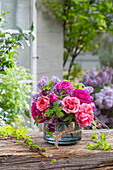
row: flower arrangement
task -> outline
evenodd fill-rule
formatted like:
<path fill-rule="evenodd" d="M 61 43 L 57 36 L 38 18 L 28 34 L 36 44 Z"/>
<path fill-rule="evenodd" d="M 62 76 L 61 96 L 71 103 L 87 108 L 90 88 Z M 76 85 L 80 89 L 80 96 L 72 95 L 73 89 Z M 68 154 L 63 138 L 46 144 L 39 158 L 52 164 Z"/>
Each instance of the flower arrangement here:
<path fill-rule="evenodd" d="M 91 87 L 86 87 L 81 83 L 74 83 L 76 82 L 71 83 L 70 81 L 61 81 L 58 77 L 54 76 L 51 79 L 51 81 L 48 81 L 48 77 L 44 76 L 43 76 L 37 85 L 40 90 L 41 91 L 37 93 L 32 95 L 33 101 L 31 108 L 31 111 L 32 115 L 31 115 L 35 121 L 35 124 L 38 125 L 39 123 L 43 123 L 47 120 L 49 122 L 45 130 L 48 132 L 55 132 L 55 127 L 54 123 L 61 122 L 67 122 L 71 123 L 72 121 L 76 121 L 80 128 L 86 127 L 86 126 L 90 125 L 93 121 L 94 116 L 93 113 L 95 106 L 93 102 L 93 97 L 89 94 L 93 92 L 93 88 Z"/>

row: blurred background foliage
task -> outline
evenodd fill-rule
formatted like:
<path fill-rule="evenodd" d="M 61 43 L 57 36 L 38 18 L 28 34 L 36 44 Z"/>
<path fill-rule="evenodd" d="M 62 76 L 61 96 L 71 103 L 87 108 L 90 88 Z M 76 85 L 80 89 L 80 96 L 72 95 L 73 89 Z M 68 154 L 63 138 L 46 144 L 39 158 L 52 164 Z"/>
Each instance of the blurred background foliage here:
<path fill-rule="evenodd" d="M 45 0 L 43 1 L 46 7 L 50 11 L 51 9 L 56 16 L 56 17 L 61 20 L 63 24 L 64 40 L 64 60 L 63 67 L 67 63 L 65 62 L 70 62 L 68 67 L 67 76 L 65 75 L 68 79 L 71 74 L 73 74 L 74 73 L 70 70 L 73 68 L 76 57 L 83 51 L 92 51 L 96 48 L 98 48 L 98 44 L 94 41 L 98 36 L 102 35 L 107 32 L 113 33 L 113 5 L 112 0 L 100 0 L 102 1 L 94 0 L 65 0 L 61 2 L 62 1 L 50 0 Z M 69 61 L 69 57 L 71 57 L 71 60 Z"/>
<path fill-rule="evenodd" d="M 18 124 L 19 126 L 23 124 L 24 125 L 28 123 L 29 122 L 24 120 L 24 113 L 28 115 L 29 113 L 29 106 L 30 100 L 29 100 L 31 93 L 32 85 L 27 81 L 32 80 L 32 77 L 29 70 L 23 67 L 20 67 L 17 63 L 15 59 L 18 55 L 17 48 L 19 47 L 23 47 L 23 45 L 21 42 L 23 39 L 29 46 L 29 38 L 27 37 L 31 36 L 33 41 L 34 39 L 33 33 L 34 27 L 32 23 L 30 30 L 31 29 L 28 33 L 23 33 L 23 30 L 18 26 L 16 27 L 19 34 L 17 35 L 12 35 L 10 31 L 4 30 L 5 26 L 8 24 L 5 19 L 8 12 L 3 12 L 0 17 L 0 95 L 0 125 L 6 124 L 10 124 L 14 126 Z"/>

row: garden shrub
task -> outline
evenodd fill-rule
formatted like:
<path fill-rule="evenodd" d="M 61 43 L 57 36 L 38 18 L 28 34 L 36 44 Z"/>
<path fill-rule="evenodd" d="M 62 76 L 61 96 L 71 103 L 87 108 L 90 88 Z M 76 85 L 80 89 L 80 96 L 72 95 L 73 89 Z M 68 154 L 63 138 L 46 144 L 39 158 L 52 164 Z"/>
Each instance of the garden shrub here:
<path fill-rule="evenodd" d="M 0 99 L 0 121 L 4 120 L 6 124 L 12 124 L 12 122 L 13 122 L 22 115 L 25 110 L 29 110 L 29 107 L 28 100 L 30 97 L 31 89 L 31 85 L 21 81 L 29 80 L 31 79 L 31 75 L 28 71 L 28 70 L 23 67 L 15 67 L 11 69 L 9 69 L 5 72 L 8 74 L 4 75 L 5 74 L 0 74 L 0 78 L 2 82 L 0 84 L 0 94 L 1 92 Z"/>

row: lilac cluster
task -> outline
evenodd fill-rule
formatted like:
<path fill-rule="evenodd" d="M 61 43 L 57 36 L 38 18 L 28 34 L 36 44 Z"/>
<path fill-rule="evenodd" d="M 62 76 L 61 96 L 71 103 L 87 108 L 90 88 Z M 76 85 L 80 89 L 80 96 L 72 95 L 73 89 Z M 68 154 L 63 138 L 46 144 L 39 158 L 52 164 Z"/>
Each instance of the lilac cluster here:
<path fill-rule="evenodd" d="M 104 86 L 103 89 L 100 90 L 100 92 L 95 94 L 95 102 L 99 109 L 111 109 L 113 106 L 113 85 L 109 86 Z"/>
<path fill-rule="evenodd" d="M 83 87 L 83 91 L 84 90 L 89 94 L 93 93 L 94 89 L 92 86 L 85 86 L 87 87 Z"/>
<path fill-rule="evenodd" d="M 49 81 L 48 82 L 48 77 L 47 76 L 43 76 L 39 82 L 38 81 L 37 87 L 41 90 L 43 90 L 43 86 L 47 84 Z M 54 85 L 58 83 L 60 80 L 58 77 L 54 76 L 50 79 L 54 82 Z"/>
<path fill-rule="evenodd" d="M 47 84 L 48 82 L 48 77 L 47 76 L 43 76 L 40 81 L 38 81 L 37 87 L 41 90 L 43 90 L 43 86 Z"/>
<path fill-rule="evenodd" d="M 38 97 L 40 97 L 40 93 L 35 93 L 37 94 L 34 94 L 31 96 L 34 102 L 37 102 Z"/>
<path fill-rule="evenodd" d="M 102 68 L 99 73 L 98 72 L 97 74 L 95 69 L 90 70 L 92 71 L 86 72 L 85 72 L 82 83 L 86 86 L 91 86 L 95 88 L 95 87 L 99 88 L 100 85 L 105 85 L 112 82 L 113 74 L 113 69 L 111 68 L 105 67 L 107 68 Z"/>
<path fill-rule="evenodd" d="M 37 102 L 38 97 L 41 97 L 42 95 L 46 96 L 48 93 L 48 91 L 47 90 L 43 90 L 43 86 L 47 84 L 49 81 L 48 82 L 48 77 L 47 76 L 43 76 L 39 82 L 38 81 L 37 87 L 42 91 L 40 93 L 36 93 L 31 96 L 34 102 Z M 54 83 L 52 87 L 51 86 L 51 91 L 52 91 L 57 93 L 57 88 L 56 90 L 55 86 L 59 81 L 60 83 L 60 79 L 58 77 L 54 76 L 50 79 L 54 82 Z"/>
<path fill-rule="evenodd" d="M 95 117 L 96 117 L 104 123 L 108 125 L 109 127 L 113 127 L 113 116 L 112 118 L 113 112 L 113 85 L 108 85 L 110 86 L 104 86 L 100 91 L 100 92 L 95 94 L 95 102 L 97 107 L 95 113 Z"/>

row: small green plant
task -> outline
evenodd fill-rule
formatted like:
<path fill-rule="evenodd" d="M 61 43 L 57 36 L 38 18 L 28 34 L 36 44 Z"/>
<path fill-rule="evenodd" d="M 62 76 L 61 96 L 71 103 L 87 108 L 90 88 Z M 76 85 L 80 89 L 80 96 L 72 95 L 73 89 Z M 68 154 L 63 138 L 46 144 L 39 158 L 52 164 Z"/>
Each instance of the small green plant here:
<path fill-rule="evenodd" d="M 94 150 L 105 150 L 103 151 L 111 150 L 112 149 L 111 145 L 109 145 L 107 140 L 106 140 L 108 135 L 110 135 L 110 133 L 105 134 L 105 136 L 102 132 L 100 135 L 100 137 L 97 136 L 97 132 L 94 132 L 96 133 L 91 135 L 91 139 L 94 143 L 98 143 L 95 145 L 91 144 L 93 143 L 88 143 L 85 148 L 87 149 Z"/>
<path fill-rule="evenodd" d="M 30 80 L 32 79 L 31 75 L 28 71 L 28 70 L 23 67 L 15 67 L 11 69 L 9 69 L 6 71 L 6 75 L 2 74 L 0 74 L 1 83 L 0 84 L 0 94 L 1 92 L 0 99 L 0 120 L 4 120 L 6 123 L 11 124 L 13 124 L 11 123 L 17 119 L 15 118 L 20 118 L 24 112 L 26 113 L 29 109 L 28 100 L 30 97 L 31 90 L 32 88 L 30 84 L 26 84 L 25 82 L 26 80 Z"/>

